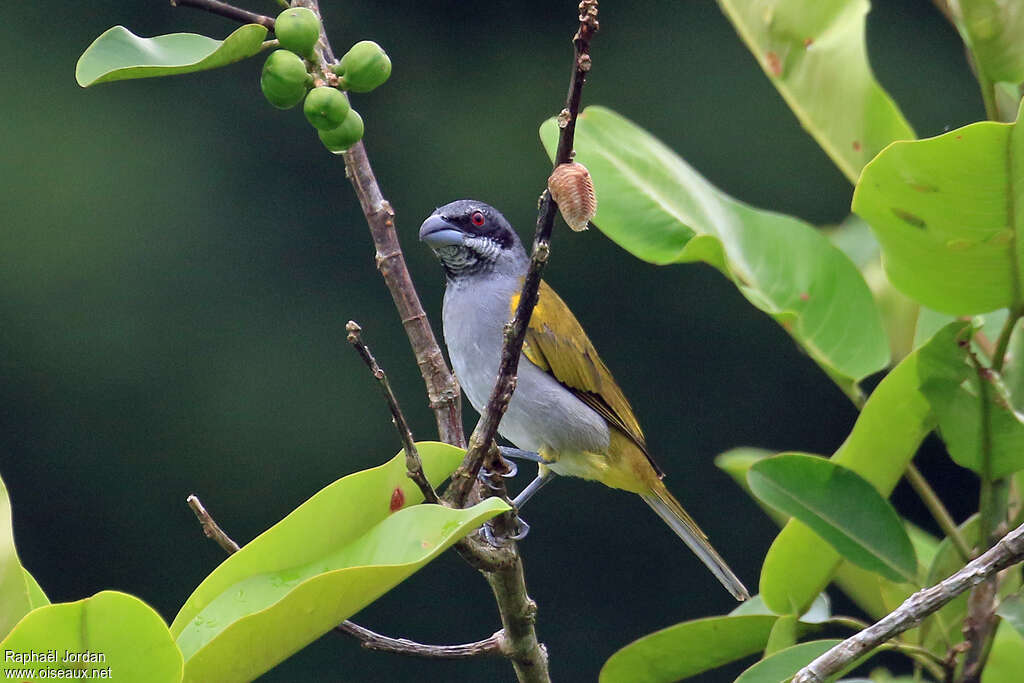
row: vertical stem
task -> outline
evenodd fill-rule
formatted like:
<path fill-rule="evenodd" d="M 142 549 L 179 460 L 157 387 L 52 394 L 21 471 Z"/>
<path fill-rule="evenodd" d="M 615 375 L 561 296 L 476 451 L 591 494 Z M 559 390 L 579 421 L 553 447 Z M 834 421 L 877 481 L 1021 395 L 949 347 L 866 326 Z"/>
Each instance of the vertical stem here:
<path fill-rule="evenodd" d="M 971 560 L 971 550 L 951 516 L 941 500 L 918 469 L 911 462 L 906 469 L 905 476 L 908 482 L 924 503 L 941 529 L 951 541 L 961 558 L 965 563 Z"/>

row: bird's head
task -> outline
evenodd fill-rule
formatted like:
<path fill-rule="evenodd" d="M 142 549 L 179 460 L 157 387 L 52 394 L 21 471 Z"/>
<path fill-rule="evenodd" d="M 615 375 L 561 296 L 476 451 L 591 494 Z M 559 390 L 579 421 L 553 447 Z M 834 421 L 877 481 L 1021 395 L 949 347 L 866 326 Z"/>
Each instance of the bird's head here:
<path fill-rule="evenodd" d="M 425 220 L 420 229 L 420 239 L 429 245 L 439 258 L 450 280 L 494 271 L 506 271 L 518 275 L 525 271 L 528 260 L 519 238 L 505 217 L 497 210 L 485 203 L 474 200 L 458 200 L 438 208 Z"/>

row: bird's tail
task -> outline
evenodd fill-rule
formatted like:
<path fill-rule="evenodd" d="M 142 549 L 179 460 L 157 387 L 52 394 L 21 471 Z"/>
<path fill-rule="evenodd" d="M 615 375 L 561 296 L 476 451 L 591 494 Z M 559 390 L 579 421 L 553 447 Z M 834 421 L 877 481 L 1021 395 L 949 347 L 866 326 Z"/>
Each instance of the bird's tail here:
<path fill-rule="evenodd" d="M 710 543 L 707 537 L 681 505 L 671 494 L 661 482 L 657 481 L 650 491 L 641 494 L 642 498 L 687 545 L 736 599 L 742 601 L 750 598 L 749 592 Z"/>

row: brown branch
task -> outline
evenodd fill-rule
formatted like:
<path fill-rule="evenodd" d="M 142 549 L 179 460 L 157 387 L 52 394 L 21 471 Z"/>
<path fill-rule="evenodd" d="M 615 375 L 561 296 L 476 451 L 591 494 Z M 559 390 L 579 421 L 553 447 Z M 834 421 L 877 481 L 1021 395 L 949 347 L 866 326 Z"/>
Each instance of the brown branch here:
<path fill-rule="evenodd" d="M 345 327 L 348 332 L 347 340 L 355 349 L 379 383 L 384 394 L 396 428 L 402 441 L 405 453 L 407 476 L 417 484 L 424 496 L 426 502 L 435 504 L 439 503 L 438 496 L 424 474 L 421 459 L 415 444 L 413 436 L 384 371 L 360 336 L 361 328 L 355 321 L 349 321 Z"/>
<path fill-rule="evenodd" d="M 258 14 L 217 0 L 169 0 L 172 6 L 182 6 L 195 8 L 223 16 L 242 23 L 251 23 L 263 25 L 270 30 L 274 30 L 275 19 L 267 16 Z"/>
<path fill-rule="evenodd" d="M 541 197 L 530 265 L 513 319 L 506 325 L 497 381 L 492 391 L 486 408 L 470 438 L 469 451 L 461 466 L 452 477 L 452 483 L 446 496 L 459 507 L 465 501 L 478 473 L 485 453 L 490 447 L 497 433 L 499 423 L 507 408 L 515 388 L 519 360 L 530 318 L 537 301 L 542 272 L 549 256 L 549 244 L 557 208 L 546 189 Z M 559 116 L 560 136 L 553 166 L 572 161 L 575 126 L 580 106 L 582 89 L 591 66 L 590 41 L 598 28 L 598 0 L 582 0 L 579 5 L 579 29 L 573 39 L 574 49 L 573 69 L 565 108 Z"/>
<path fill-rule="evenodd" d="M 381 635 L 349 621 L 345 621 L 334 629 L 357 638 L 365 649 L 432 659 L 463 659 L 484 656 L 506 656 L 504 649 L 506 641 L 503 631 L 499 631 L 488 638 L 476 642 L 454 645 L 429 645 L 402 638 L 393 638 Z"/>
<path fill-rule="evenodd" d="M 486 639 L 472 643 L 453 645 L 428 645 L 405 639 L 397 639 L 382 635 L 348 620 L 335 627 L 335 631 L 353 636 L 362 643 L 363 648 L 435 659 L 461 659 L 479 656 L 510 655 L 505 652 L 506 642 L 503 631 L 499 631 Z M 187 503 L 194 513 L 201 525 L 205 535 L 215 541 L 229 556 L 240 550 L 240 546 L 226 534 L 207 511 L 197 496 L 193 495 L 187 497 Z"/>
<path fill-rule="evenodd" d="M 240 546 L 223 531 L 208 512 L 196 495 L 192 494 L 187 497 L 186 501 L 188 505 L 192 510 L 200 523 L 205 536 L 215 541 L 224 551 L 230 555 L 238 551 Z"/>
<path fill-rule="evenodd" d="M 1005 536 L 989 550 L 940 583 L 912 595 L 895 610 L 881 620 L 837 645 L 816 659 L 797 673 L 791 683 L 823 683 L 829 677 L 888 640 L 909 629 L 959 595 L 976 586 L 994 577 L 1002 570 L 1024 561 L 1024 524 Z"/>

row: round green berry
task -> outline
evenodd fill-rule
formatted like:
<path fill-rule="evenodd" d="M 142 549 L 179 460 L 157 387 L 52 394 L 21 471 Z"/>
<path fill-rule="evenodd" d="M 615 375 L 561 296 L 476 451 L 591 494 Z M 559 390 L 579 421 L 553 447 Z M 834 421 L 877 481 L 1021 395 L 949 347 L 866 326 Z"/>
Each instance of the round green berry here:
<path fill-rule="evenodd" d="M 356 43 L 342 58 L 335 72 L 342 77 L 342 88 L 361 93 L 370 91 L 387 81 L 391 73 L 391 62 L 387 54 L 376 42 L 366 40 Z"/>
<path fill-rule="evenodd" d="M 308 81 L 308 75 L 303 61 L 292 52 L 285 50 L 277 50 L 270 54 L 264 65 L 261 76 L 261 88 L 267 100 L 275 107 L 281 109 L 288 109 L 298 104 L 303 98 L 306 92 Z"/>
<path fill-rule="evenodd" d="M 309 58 L 313 57 L 313 49 L 319 39 L 321 26 L 317 15 L 310 9 L 303 7 L 294 7 L 285 10 L 276 18 L 274 32 L 282 48 L 289 50 L 301 56 Z"/>
<path fill-rule="evenodd" d="M 350 110 L 348 99 L 343 93 L 334 88 L 325 86 L 312 89 L 307 95 L 302 109 L 309 123 L 319 130 L 332 130 L 343 123 Z"/>
<path fill-rule="evenodd" d="M 318 132 L 320 139 L 327 149 L 336 154 L 342 153 L 362 138 L 364 130 L 364 126 L 361 116 L 354 110 L 350 110 L 344 121 L 338 126 L 329 130 L 322 130 Z"/>

